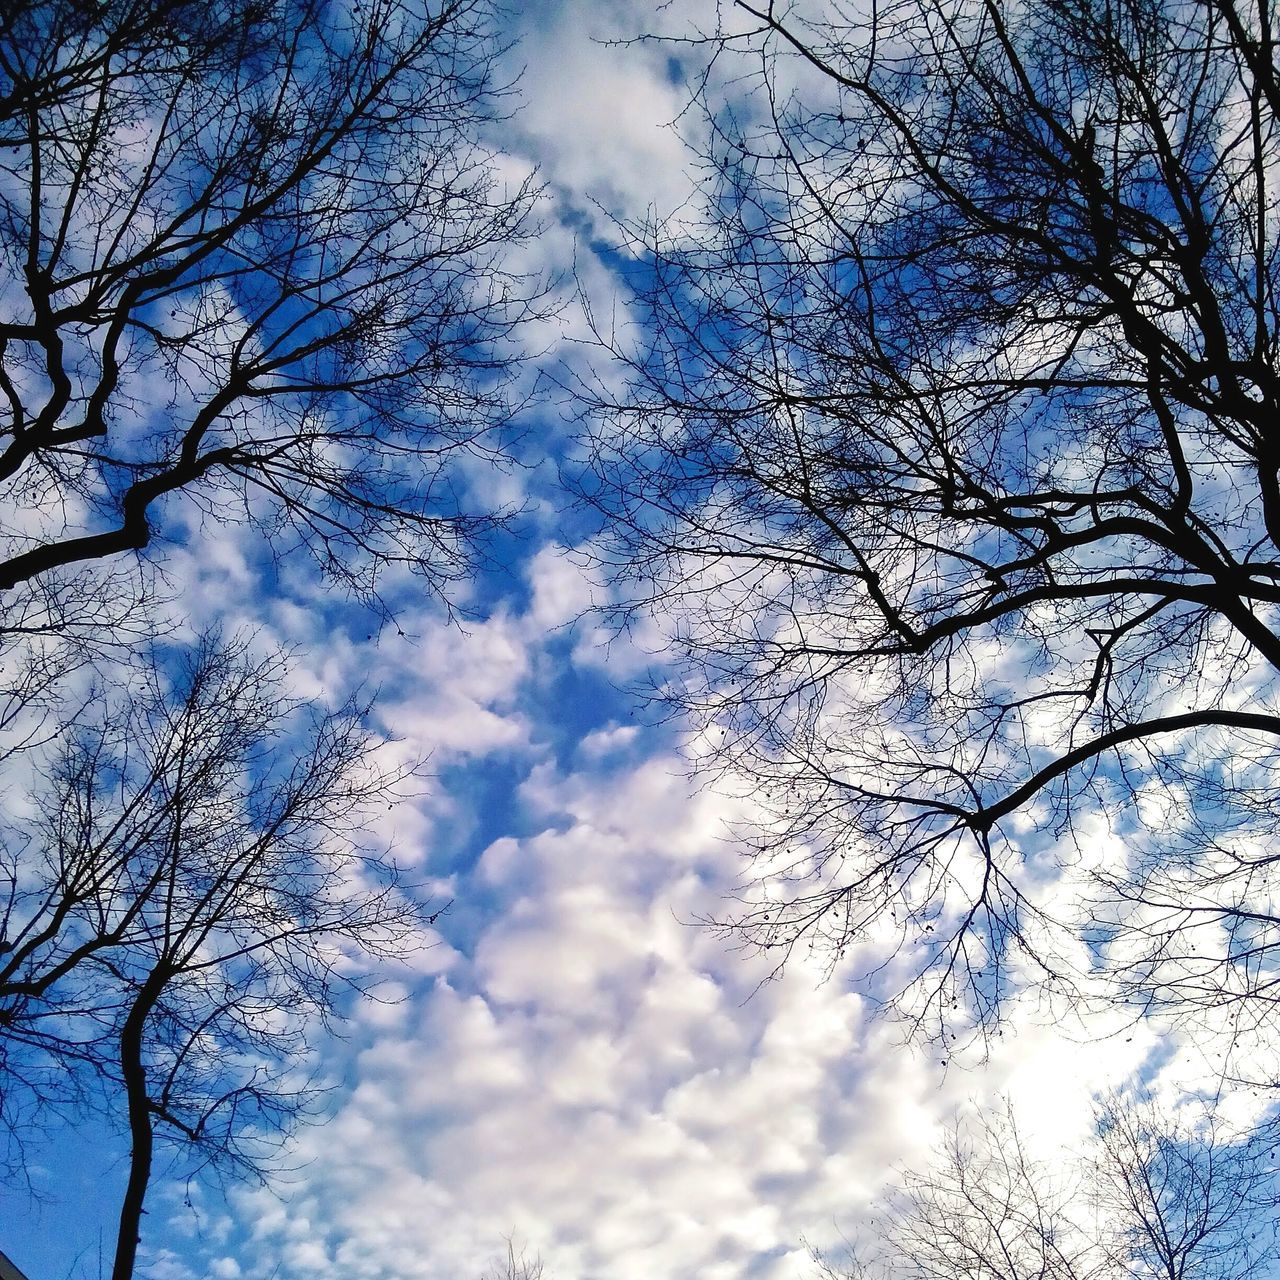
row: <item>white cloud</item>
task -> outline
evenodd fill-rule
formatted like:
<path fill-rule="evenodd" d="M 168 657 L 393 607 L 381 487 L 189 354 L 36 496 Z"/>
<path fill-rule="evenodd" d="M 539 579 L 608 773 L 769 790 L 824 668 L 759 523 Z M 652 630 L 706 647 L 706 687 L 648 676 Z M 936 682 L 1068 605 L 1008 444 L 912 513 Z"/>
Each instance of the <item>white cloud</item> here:
<path fill-rule="evenodd" d="M 530 560 L 526 573 L 534 598 L 526 621 L 534 634 L 540 636 L 571 623 L 602 599 L 603 594 L 591 574 L 574 558 L 569 550 L 555 543 L 551 543 L 538 550 Z"/>
<path fill-rule="evenodd" d="M 545 173 L 579 213 L 590 215 L 597 203 L 611 214 L 624 218 L 641 217 L 653 210 L 663 217 L 686 203 L 694 186 L 687 149 L 672 125 L 688 104 L 688 90 L 666 73 L 668 51 L 650 46 L 609 44 L 646 32 L 654 19 L 649 6 L 565 0 L 562 4 L 529 6 L 519 53 L 525 72 L 521 87 L 525 104 L 516 123 L 516 131 L 543 166 Z"/>
<path fill-rule="evenodd" d="M 637 740 L 640 732 L 638 726 L 610 724 L 607 728 L 593 731 L 583 738 L 579 747 L 580 754 L 588 758 L 600 758 L 626 748 Z"/>
<path fill-rule="evenodd" d="M 864 1211 L 896 1166 L 923 1159 L 947 1115 L 971 1099 L 988 1106 L 998 1091 L 1011 1091 L 1026 1116 L 1049 1115 L 1048 1141 L 1076 1141 L 1088 1130 L 1090 1089 L 1133 1071 L 1151 1044 L 1068 1045 L 1053 1026 L 1023 1019 L 1022 1033 L 999 1045 L 985 1074 L 950 1070 L 901 1043 L 901 1034 L 839 980 L 823 984 L 803 962 L 765 986 L 766 960 L 737 954 L 690 920 L 713 909 L 735 870 L 735 853 L 722 837 L 722 823 L 741 803 L 708 792 L 691 794 L 675 758 L 658 758 L 609 777 L 542 766 L 529 788 L 556 824 L 533 836 L 495 841 L 477 864 L 474 881 L 495 899 L 473 951 L 389 1019 L 363 1029 L 351 1090 L 333 1122 L 303 1138 L 304 1174 L 287 1212 L 258 1231 L 248 1275 L 263 1276 L 278 1262 L 283 1280 L 329 1266 L 372 1280 L 439 1280 L 477 1273 L 508 1232 L 543 1256 L 555 1280 L 651 1280 L 652 1276 L 795 1277 L 801 1236 L 828 1245 Z M 243 1211 L 255 1213 L 263 1193 L 247 1193 Z"/>

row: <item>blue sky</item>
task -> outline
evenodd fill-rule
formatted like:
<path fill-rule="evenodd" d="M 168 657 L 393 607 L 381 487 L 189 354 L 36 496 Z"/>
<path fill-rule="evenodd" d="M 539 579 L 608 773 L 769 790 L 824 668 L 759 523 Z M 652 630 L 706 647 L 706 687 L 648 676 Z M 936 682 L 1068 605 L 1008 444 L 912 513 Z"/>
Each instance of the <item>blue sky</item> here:
<path fill-rule="evenodd" d="M 733 784 L 689 777 L 698 744 L 627 691 L 665 661 L 661 615 L 633 635 L 610 636 L 587 611 L 608 599 L 584 552 L 597 530 L 565 501 L 559 469 L 573 425 L 553 396 L 528 410 L 524 468 L 469 473 L 474 497 L 523 504 L 526 512 L 494 548 L 496 562 L 464 595 L 465 619 L 451 622 L 437 604 L 403 593 L 396 628 L 377 627 L 304 573 L 270 577 L 248 531 L 224 531 L 210 544 L 196 529 L 171 557 L 188 624 L 249 628 L 297 649 L 296 693 L 331 699 L 375 675 L 382 729 L 431 761 L 431 780 L 380 829 L 437 900 L 453 900 L 431 948 L 384 974 L 390 1002 L 354 1008 L 344 1039 L 317 1043 L 317 1061 L 334 1083 L 328 1123 L 300 1132 L 276 1186 L 158 1183 L 151 1201 L 141 1273 L 157 1280 L 456 1279 L 478 1276 L 508 1236 L 542 1257 L 557 1280 L 698 1276 L 702 1280 L 779 1280 L 804 1274 L 804 1240 L 831 1244 L 851 1229 L 898 1165 L 923 1158 L 952 1111 L 1008 1093 L 1035 1122 L 1033 1139 L 1048 1153 L 1084 1140 L 1092 1090 L 1136 1072 L 1158 1047 L 1149 1030 L 1094 1038 L 1043 1011 L 1011 1010 L 1010 1031 L 982 1070 L 958 1070 L 876 1017 L 848 979 L 798 960 L 782 978 L 693 922 L 716 909 L 740 871 L 725 823 L 751 814 L 751 796 Z M 575 270 L 598 315 L 624 308 L 609 216 L 667 215 L 693 199 L 697 179 L 676 121 L 687 101 L 680 67 L 660 45 L 606 46 L 599 39 L 645 31 L 656 15 L 641 0 L 546 0 L 520 7 L 512 66 L 523 66 L 523 107 L 499 137 L 513 181 L 535 167 L 547 185 L 544 234 L 526 250 L 526 266 L 566 280 L 563 305 L 527 339 L 545 373 L 590 362 L 585 321 L 566 282 Z M 93 1279 L 123 1178 L 118 1134 L 78 1122 L 55 1134 L 30 1171 L 32 1194 L 0 1192 L 0 1245 L 37 1280 Z M 711 0 L 659 13 L 665 24 L 715 23 Z"/>

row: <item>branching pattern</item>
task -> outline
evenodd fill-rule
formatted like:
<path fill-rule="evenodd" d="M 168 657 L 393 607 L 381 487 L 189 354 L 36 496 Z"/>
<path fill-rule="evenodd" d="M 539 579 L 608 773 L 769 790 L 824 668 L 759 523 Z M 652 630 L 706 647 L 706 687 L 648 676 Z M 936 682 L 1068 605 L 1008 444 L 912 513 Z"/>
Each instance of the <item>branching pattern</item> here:
<path fill-rule="evenodd" d="M 402 562 L 437 589 L 466 567 L 468 547 L 494 513 L 468 509 L 451 485 L 450 459 L 468 452 L 501 459 L 511 329 L 533 312 L 537 287 L 504 270 L 503 253 L 529 231 L 534 188 L 501 189 L 476 138 L 504 94 L 491 76 L 497 33 L 486 0 L 454 0 L 432 9 L 397 0 L 350 6 L 314 1 L 117 0 L 97 7 L 51 0 L 9 8 L 0 22 L 0 396 L 0 591 L 74 572 L 85 563 L 147 548 L 167 498 L 180 493 L 190 506 L 185 524 L 250 518 L 271 535 L 277 553 L 303 546 L 328 574 L 373 598 L 379 567 Z"/>
<path fill-rule="evenodd" d="M 1271 7 L 1128 0 L 1013 6 L 994 0 L 904 1 L 823 9 L 742 2 L 754 30 L 709 41 L 719 59 L 754 57 L 757 90 L 736 113 L 703 95 L 711 132 L 705 217 L 698 229 L 628 228 L 652 270 L 636 301 L 650 339 L 636 348 L 601 337 L 633 370 L 627 395 L 586 388 L 597 412 L 595 489 L 617 532 L 602 554 L 636 595 L 659 601 L 689 662 L 675 700 L 700 711 L 723 761 L 752 779 L 775 816 L 748 843 L 742 909 L 721 923 L 784 957 L 799 943 L 862 951 L 913 1011 L 989 1023 L 1010 987 L 1037 980 L 1067 986 L 1104 968 L 1137 1007 L 1211 1007 L 1226 988 L 1269 1005 L 1280 941 L 1270 873 L 1280 726 L 1274 683 L 1280 664 L 1280 406 L 1276 172 L 1280 95 Z M 1066 861 L 1097 869 L 1101 875 L 1047 895 Z M 1109 832 L 1125 842 L 1119 865 L 1101 855 Z"/>

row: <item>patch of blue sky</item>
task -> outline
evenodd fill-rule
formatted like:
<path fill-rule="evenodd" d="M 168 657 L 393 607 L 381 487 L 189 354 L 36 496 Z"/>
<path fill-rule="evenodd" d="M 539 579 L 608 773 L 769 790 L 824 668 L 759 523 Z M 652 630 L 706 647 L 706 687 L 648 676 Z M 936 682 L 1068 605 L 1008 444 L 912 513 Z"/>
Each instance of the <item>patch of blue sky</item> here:
<path fill-rule="evenodd" d="M 122 1144 L 119 1126 L 112 1124 L 107 1116 L 86 1108 L 72 1117 L 42 1121 L 42 1135 L 29 1135 L 25 1146 L 22 1179 L 0 1181 L 0 1239 L 3 1249 L 31 1280 L 99 1280 L 110 1273 L 120 1203 L 127 1177 L 126 1149 Z"/>

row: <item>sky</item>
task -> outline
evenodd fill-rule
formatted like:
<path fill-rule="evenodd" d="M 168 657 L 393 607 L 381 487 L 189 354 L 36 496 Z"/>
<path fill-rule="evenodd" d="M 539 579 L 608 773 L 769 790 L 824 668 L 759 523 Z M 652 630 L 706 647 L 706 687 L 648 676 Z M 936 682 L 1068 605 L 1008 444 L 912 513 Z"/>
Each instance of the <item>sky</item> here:
<path fill-rule="evenodd" d="M 832 974 L 800 957 L 782 975 L 706 927 L 742 870 L 729 825 L 751 815 L 751 798 L 732 780 L 696 776 L 689 732 L 646 706 L 635 686 L 665 663 L 660 616 L 629 634 L 611 635 L 589 611 L 609 594 L 590 566 L 591 518 L 568 507 L 559 475 L 573 423 L 553 389 L 527 410 L 524 467 L 469 476 L 475 494 L 526 508 L 465 600 L 470 617 L 457 622 L 429 600 L 412 604 L 382 633 L 304 575 L 268 579 L 247 531 L 174 549 L 171 572 L 187 622 L 252 628 L 296 649 L 296 693 L 332 698 L 377 671 L 380 727 L 431 763 L 424 791 L 385 817 L 385 835 L 437 900 L 451 902 L 430 948 L 387 970 L 380 1000 L 357 1006 L 342 1034 L 315 1046 L 330 1091 L 327 1122 L 300 1131 L 272 1185 L 158 1182 L 150 1204 L 140 1273 L 158 1280 L 310 1280 L 476 1280 L 511 1239 L 560 1280 L 787 1280 L 807 1274 L 807 1244 L 837 1248 L 899 1169 L 925 1159 L 952 1113 L 1010 1097 L 1036 1148 L 1050 1156 L 1086 1141 L 1092 1093 L 1144 1071 L 1152 1078 L 1183 1050 L 1118 1023 L 1078 1027 L 1044 1009 L 1014 1007 L 985 1065 L 957 1063 L 910 1039 L 855 989 L 856 954 Z M 510 67 L 521 72 L 520 108 L 498 136 L 511 182 L 535 168 L 546 186 L 543 230 L 523 265 L 562 279 L 563 305 L 526 337 L 536 375 L 590 367 L 579 286 L 599 316 L 622 310 L 614 218 L 673 215 L 697 197 L 687 102 L 697 47 L 608 42 L 663 25 L 678 32 L 716 21 L 713 5 L 544 0 L 516 6 Z M 117 1134 L 74 1123 L 30 1167 L 30 1188 L 0 1194 L 0 1246 L 35 1280 L 94 1279 L 124 1173 Z"/>

